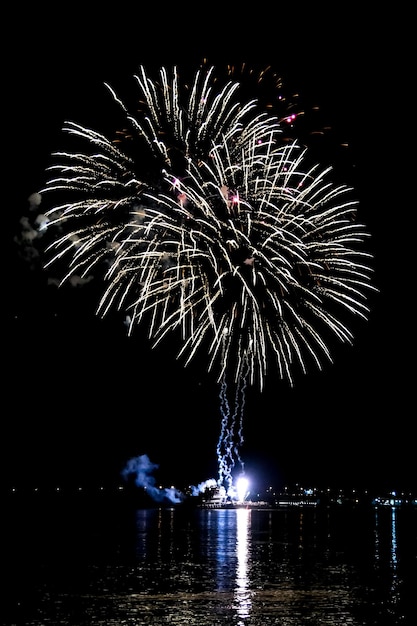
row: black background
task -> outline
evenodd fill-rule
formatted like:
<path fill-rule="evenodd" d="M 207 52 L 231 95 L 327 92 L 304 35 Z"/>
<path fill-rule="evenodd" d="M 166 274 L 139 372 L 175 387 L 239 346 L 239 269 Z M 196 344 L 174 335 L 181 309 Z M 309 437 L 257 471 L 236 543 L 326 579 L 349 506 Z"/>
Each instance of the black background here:
<path fill-rule="evenodd" d="M 220 430 L 218 387 L 201 362 L 184 369 L 167 347 L 151 351 L 145 333 L 129 340 L 119 319 L 95 317 L 96 293 L 87 287 L 58 291 L 47 286 L 44 272 L 21 258 L 18 242 L 21 216 L 28 214 L 28 196 L 42 187 L 51 152 L 60 148 L 62 123 L 69 119 L 99 130 L 106 125 L 110 100 L 103 81 L 126 94 L 141 63 L 152 69 L 176 64 L 188 71 L 206 58 L 215 65 L 240 64 L 272 65 L 289 89 L 298 90 L 305 101 L 318 104 L 335 137 L 350 145 L 342 162 L 335 151 L 337 174 L 353 185 L 360 203 L 359 214 L 372 236 L 368 247 L 375 257 L 375 284 L 380 292 L 372 297 L 369 322 L 358 324 L 354 346 L 334 347 L 334 363 L 296 378 L 294 389 L 279 380 L 269 380 L 264 393 L 248 392 L 245 414 L 243 456 L 247 470 L 259 486 L 297 481 L 307 485 L 416 489 L 414 421 L 414 263 L 410 254 L 414 249 L 413 111 L 410 92 L 413 75 L 406 13 L 375 13 L 364 16 L 354 7 L 329 11 L 316 5 L 306 13 L 300 6 L 274 12 L 266 5 L 250 11 L 232 5 L 227 12 L 203 4 L 192 10 L 182 7 L 143 9 L 119 2 L 107 9 L 87 13 L 74 5 L 42 12 L 42 7 L 11 10 L 2 27 L 10 34 L 3 55 L 3 159 L 4 263 L 3 412 L 1 434 L 2 483 L 6 487 L 116 483 L 127 460 L 144 453 L 159 465 L 158 476 L 165 484 L 186 485 L 217 476 L 216 445 Z"/>

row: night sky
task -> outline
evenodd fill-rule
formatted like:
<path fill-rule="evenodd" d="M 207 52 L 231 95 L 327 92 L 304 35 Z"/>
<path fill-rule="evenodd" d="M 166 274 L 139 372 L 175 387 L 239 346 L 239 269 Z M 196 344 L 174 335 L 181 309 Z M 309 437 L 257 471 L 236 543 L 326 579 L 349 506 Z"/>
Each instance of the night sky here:
<path fill-rule="evenodd" d="M 29 216 L 29 197 L 43 186 L 52 151 L 61 149 L 63 122 L 69 119 L 100 131 L 107 123 L 106 112 L 113 109 L 103 81 L 126 93 L 140 64 L 156 69 L 161 65 L 192 69 L 205 57 L 217 67 L 240 62 L 272 66 L 290 88 L 300 93 L 303 101 L 318 105 L 331 130 L 329 144 L 315 146 L 318 158 L 334 161 L 336 175 L 355 188 L 360 218 L 370 232 L 369 251 L 374 254 L 375 283 L 380 293 L 370 296 L 370 321 L 355 323 L 355 345 L 333 347 L 334 363 L 295 378 L 294 388 L 276 378 L 268 379 L 264 393 L 249 390 L 245 407 L 243 456 L 246 470 L 258 485 L 299 482 L 309 485 L 386 489 L 416 489 L 414 420 L 415 406 L 411 374 L 414 368 L 414 265 L 409 259 L 412 246 L 414 202 L 412 163 L 408 161 L 410 116 L 407 77 L 411 64 L 399 18 L 381 14 L 368 18 L 317 11 L 302 19 L 291 10 L 279 17 L 244 15 L 236 25 L 236 15 L 191 16 L 187 26 L 182 12 L 159 16 L 123 9 L 123 3 L 93 20 L 72 9 L 68 14 L 25 14 L 10 21 L 13 45 L 7 51 L 3 98 L 6 109 L 2 131 L 5 238 L 3 321 L 3 412 L 1 436 L 1 484 L 5 487 L 114 484 L 120 481 L 120 472 L 130 458 L 146 453 L 159 467 L 158 479 L 181 487 L 217 476 L 216 445 L 220 430 L 219 387 L 200 359 L 185 369 L 168 343 L 151 351 L 145 328 L 128 339 L 122 318 L 112 314 L 103 321 L 94 315 L 100 286 L 92 284 L 59 290 L 49 284 L 40 259 L 21 254 L 22 218 Z M 341 143 L 349 143 L 345 151 L 338 150 Z"/>

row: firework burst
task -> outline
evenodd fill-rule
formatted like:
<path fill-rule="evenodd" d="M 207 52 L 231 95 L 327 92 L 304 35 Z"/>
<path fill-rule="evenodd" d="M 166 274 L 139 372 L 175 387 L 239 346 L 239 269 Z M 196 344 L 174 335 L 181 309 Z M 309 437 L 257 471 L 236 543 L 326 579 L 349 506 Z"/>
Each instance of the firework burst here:
<path fill-rule="evenodd" d="M 238 81 L 229 79 L 222 85 L 211 68 L 199 68 L 189 86 L 182 84 L 175 68 L 171 74 L 163 67 L 156 82 L 141 67 L 136 79 L 139 94 L 137 108 L 133 115 L 109 85 L 108 89 L 128 125 L 112 138 L 68 121 L 63 130 L 86 145 L 86 150 L 58 152 L 43 193 L 63 196 L 49 211 L 49 230 L 57 234 L 48 250 L 52 255 L 48 265 L 65 258 L 67 269 L 62 282 L 77 274 L 102 276 L 104 286 L 97 313 L 105 316 L 111 308 L 124 311 L 130 322 L 129 331 L 144 324 L 155 346 L 167 336 L 178 333 L 181 340 L 179 355 L 187 365 L 199 353 L 208 355 L 207 367 L 221 382 L 227 374 L 231 381 L 247 380 L 262 389 L 267 373 L 275 367 L 280 377 L 292 383 L 295 366 L 306 372 L 309 361 L 322 368 L 322 358 L 331 359 L 331 338 L 350 343 L 354 339 L 345 318 L 368 316 L 367 295 L 372 288 L 370 256 L 362 247 L 369 233 L 357 220 L 357 205 L 348 186 L 331 184 L 329 169 L 309 164 L 308 151 L 296 141 L 285 140 L 281 120 L 261 109 L 256 99 L 240 102 Z"/>

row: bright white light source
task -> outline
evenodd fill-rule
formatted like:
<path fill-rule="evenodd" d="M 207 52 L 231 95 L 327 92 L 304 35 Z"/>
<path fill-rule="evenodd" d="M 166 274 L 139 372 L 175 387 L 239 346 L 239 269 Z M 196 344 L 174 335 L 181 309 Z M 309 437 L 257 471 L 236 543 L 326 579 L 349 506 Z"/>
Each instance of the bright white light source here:
<path fill-rule="evenodd" d="M 249 483 L 248 479 L 244 476 L 241 476 L 237 479 L 236 484 L 236 489 L 238 500 L 239 502 L 243 502 L 245 499 L 248 493 L 248 489 Z"/>

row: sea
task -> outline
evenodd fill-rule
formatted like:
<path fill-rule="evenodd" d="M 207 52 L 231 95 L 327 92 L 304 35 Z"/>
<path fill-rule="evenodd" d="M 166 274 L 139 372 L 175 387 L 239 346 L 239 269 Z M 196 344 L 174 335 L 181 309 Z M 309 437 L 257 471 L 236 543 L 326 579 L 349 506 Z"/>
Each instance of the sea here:
<path fill-rule="evenodd" d="M 4 626 L 137 626 L 145 625 L 224 626 L 417 626 L 417 506 L 359 506 L 349 505 L 203 508 L 195 506 L 139 506 L 112 498 L 77 501 L 73 498 L 21 499 L 17 502 L 10 498 L 4 502 L 2 517 L 2 591 L 0 623 Z"/>

